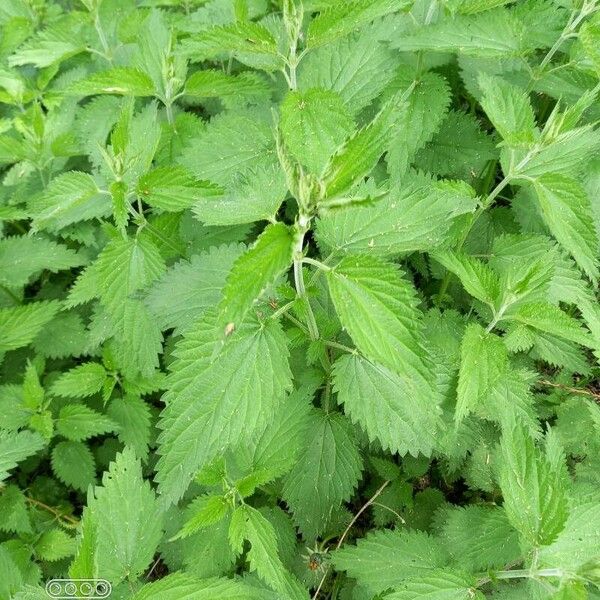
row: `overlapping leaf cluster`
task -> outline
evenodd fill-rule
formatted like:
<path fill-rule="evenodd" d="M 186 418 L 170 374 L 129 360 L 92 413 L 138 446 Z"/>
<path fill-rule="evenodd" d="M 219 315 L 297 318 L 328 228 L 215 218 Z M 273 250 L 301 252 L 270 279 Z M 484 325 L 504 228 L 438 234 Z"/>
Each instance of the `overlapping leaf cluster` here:
<path fill-rule="evenodd" d="M 120 599 L 407 600 L 580 600 L 600 598 L 600 369 L 600 260 L 600 2 L 593 0 L 186 0 L 1 0 L 0 19 L 0 599 L 45 599 L 44 582 L 52 578 L 107 579 Z"/>

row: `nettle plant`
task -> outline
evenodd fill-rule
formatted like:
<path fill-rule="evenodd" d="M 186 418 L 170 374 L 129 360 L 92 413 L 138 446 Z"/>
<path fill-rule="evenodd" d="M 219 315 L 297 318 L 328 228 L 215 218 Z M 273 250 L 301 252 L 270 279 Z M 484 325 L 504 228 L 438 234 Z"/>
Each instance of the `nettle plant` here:
<path fill-rule="evenodd" d="M 0 5 L 0 370 L 0 600 L 48 598 L 42 586 L 51 578 L 103 579 L 112 584 L 112 598 L 154 599 L 523 600 L 600 598 L 600 370 L 599 243 L 600 217 L 600 2 L 591 0 L 291 0 L 1 0 Z"/>

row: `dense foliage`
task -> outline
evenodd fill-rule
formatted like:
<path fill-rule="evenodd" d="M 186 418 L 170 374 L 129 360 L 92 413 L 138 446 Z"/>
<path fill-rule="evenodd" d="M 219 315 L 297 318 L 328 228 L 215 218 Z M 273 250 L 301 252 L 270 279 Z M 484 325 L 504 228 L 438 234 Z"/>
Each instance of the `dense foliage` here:
<path fill-rule="evenodd" d="M 103 578 L 113 585 L 111 598 L 156 599 L 509 600 L 600 599 L 600 396 L 595 387 L 600 371 L 599 239 L 600 223 L 600 3 L 593 0 L 313 0 L 174 0 L 0 0 L 0 599 L 47 599 L 44 583 L 53 578 Z"/>

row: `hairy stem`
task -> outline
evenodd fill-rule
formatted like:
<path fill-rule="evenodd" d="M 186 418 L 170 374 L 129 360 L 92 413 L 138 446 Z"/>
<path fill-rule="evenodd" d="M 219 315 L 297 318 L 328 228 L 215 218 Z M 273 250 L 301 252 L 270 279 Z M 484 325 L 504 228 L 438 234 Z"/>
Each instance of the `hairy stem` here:
<path fill-rule="evenodd" d="M 331 347 L 332 348 L 338 349 L 344 352 L 352 354 L 356 353 L 356 349 L 337 342 L 332 340 L 324 340 L 323 343 L 327 346 Z"/>
<path fill-rule="evenodd" d="M 326 271 L 330 271 L 333 269 L 322 262 L 308 257 L 304 257 L 303 260 L 304 263 L 313 265 L 319 269 Z"/>
<path fill-rule="evenodd" d="M 307 296 L 302 267 L 303 263 L 303 253 L 304 237 L 310 226 L 310 217 L 302 213 L 300 213 L 296 227 L 297 229 L 296 240 L 294 250 L 294 261 L 293 265 L 295 286 L 297 295 L 305 308 L 308 331 L 311 339 L 315 340 L 319 339 L 319 333 L 316 321 L 311 305 Z"/>
<path fill-rule="evenodd" d="M 577 36 L 576 31 L 583 20 L 597 9 L 595 0 L 589 1 L 586 0 L 583 4 L 577 15 L 576 11 L 572 13 L 567 24 L 559 37 L 542 60 L 539 66 L 536 78 L 537 80 L 543 75 L 546 68 L 556 53 L 567 40 Z"/>
<path fill-rule="evenodd" d="M 500 320 L 502 319 L 505 312 L 510 305 L 507 301 L 507 303 L 502 304 L 502 306 L 496 311 L 492 320 L 488 325 L 486 329 L 487 333 L 491 332 Z"/>
<path fill-rule="evenodd" d="M 98 11 L 97 9 L 94 20 L 94 27 L 96 31 L 101 45 L 103 50 L 102 56 L 112 65 L 113 59 L 111 55 L 110 48 L 107 41 L 106 36 L 101 24 Z"/>

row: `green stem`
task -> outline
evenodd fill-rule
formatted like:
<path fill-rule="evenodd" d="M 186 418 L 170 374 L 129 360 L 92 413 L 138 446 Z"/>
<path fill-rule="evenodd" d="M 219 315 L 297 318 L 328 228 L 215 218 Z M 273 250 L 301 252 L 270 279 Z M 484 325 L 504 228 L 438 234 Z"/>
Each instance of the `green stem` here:
<path fill-rule="evenodd" d="M 168 246 L 174 251 L 178 254 L 181 252 L 181 248 L 176 247 L 175 245 L 158 230 L 144 218 L 144 226 L 154 235 L 161 240 L 164 244 Z"/>
<path fill-rule="evenodd" d="M 12 228 L 13 227 L 22 234 L 25 235 L 28 233 L 26 229 L 17 221 L 12 221 L 11 224 Z"/>
<path fill-rule="evenodd" d="M 494 580 L 530 579 L 535 579 L 555 577 L 562 578 L 565 574 L 564 570 L 559 568 L 549 568 L 545 569 L 520 569 L 501 571 L 493 573 L 491 576 L 482 576 L 477 582 L 475 587 L 479 588 L 488 583 Z"/>
<path fill-rule="evenodd" d="M 11 289 L 6 286 L 2 284 L 0 284 L 0 289 L 2 289 L 7 295 L 11 297 L 16 304 L 19 305 L 21 304 L 21 300 Z"/>
<path fill-rule="evenodd" d="M 331 388 L 331 381 L 329 377 L 327 377 L 324 392 L 323 391 L 322 407 L 325 413 L 329 413 L 330 406 Z"/>
<path fill-rule="evenodd" d="M 110 48 L 107 41 L 106 36 L 101 24 L 98 11 L 96 10 L 94 21 L 94 26 L 98 36 L 101 45 L 103 49 L 103 55 L 106 60 L 112 65 L 113 60 L 110 52 Z"/>
<path fill-rule="evenodd" d="M 488 167 L 486 172 L 485 177 L 482 182 L 481 190 L 480 190 L 482 194 L 489 194 L 492 186 L 498 163 L 497 159 L 493 159 L 488 163 Z"/>
<path fill-rule="evenodd" d="M 308 257 L 304 257 L 302 260 L 303 263 L 310 264 L 324 271 L 330 271 L 333 269 L 322 262 Z"/>
<path fill-rule="evenodd" d="M 356 349 L 334 341 L 332 340 L 324 340 L 323 343 L 327 346 L 341 350 L 348 353 L 354 354 L 356 353 Z"/>
<path fill-rule="evenodd" d="M 309 281 L 309 287 L 314 285 L 316 283 L 320 276 L 326 270 L 322 269 L 317 269 L 312 275 Z M 329 267 L 328 263 L 335 257 L 335 252 L 331 252 L 325 259 L 320 261 L 322 265 Z"/>
<path fill-rule="evenodd" d="M 297 89 L 297 68 L 303 58 L 308 51 L 306 48 L 298 55 L 298 42 L 301 31 L 295 28 L 292 31 L 288 30 L 289 50 L 287 57 L 282 55 L 284 62 L 287 67 L 287 72 L 284 66 L 282 70 L 291 91 Z"/>
<path fill-rule="evenodd" d="M 289 85 L 291 90 L 297 90 L 297 74 L 296 72 L 297 68 L 297 64 L 294 57 L 293 61 L 289 63 Z"/>
<path fill-rule="evenodd" d="M 432 0 L 428 8 L 423 25 L 428 26 L 433 19 L 437 5 L 437 0 Z M 416 72 L 416 78 L 420 75 L 423 67 L 424 51 L 422 50 L 417 51 L 416 59 L 417 57 L 415 70 Z"/>
<path fill-rule="evenodd" d="M 487 333 L 491 332 L 500 320 L 501 321 L 505 312 L 510 305 L 510 302 L 506 301 L 500 307 L 495 313 L 493 319 L 488 325 L 486 329 Z"/>
<path fill-rule="evenodd" d="M 173 102 L 168 99 L 167 99 L 164 104 L 165 106 L 167 121 L 172 128 L 174 125 L 174 117 L 173 112 L 172 103 Z"/>
<path fill-rule="evenodd" d="M 577 37 L 576 31 L 583 20 L 597 10 L 596 0 L 585 0 L 578 14 L 574 11 L 570 16 L 569 20 L 566 25 L 561 34 L 547 53 L 542 60 L 530 83 L 529 88 L 531 89 L 536 80 L 538 80 L 545 74 L 546 68 L 554 56 L 565 42 L 569 39 Z"/>
<path fill-rule="evenodd" d="M 477 209 L 473 215 L 470 222 L 463 232 L 455 249 L 456 251 L 460 251 L 465 243 L 472 228 L 484 211 L 488 209 L 493 203 L 496 198 L 509 183 L 513 177 L 507 176 L 495 187 Z M 441 284 L 440 287 L 435 304 L 440 306 L 447 289 L 452 276 L 451 272 L 447 271 Z"/>
<path fill-rule="evenodd" d="M 46 187 L 48 184 L 43 169 L 39 167 L 36 167 L 37 171 L 43 186 Z"/>
<path fill-rule="evenodd" d="M 315 317 L 307 295 L 303 274 L 303 251 L 304 237 L 310 226 L 310 217 L 300 212 L 296 226 L 296 240 L 294 250 L 294 263 L 293 265 L 295 286 L 297 295 L 305 308 L 306 312 L 307 325 L 310 338 L 313 340 L 319 339 L 319 333 Z"/>
<path fill-rule="evenodd" d="M 304 333 L 308 334 L 308 330 L 304 324 L 293 316 L 286 312 L 282 315 L 286 318 L 304 332 Z"/>
<path fill-rule="evenodd" d="M 286 312 L 292 308 L 295 303 L 295 299 L 285 304 L 278 309 L 272 314 L 270 316 L 271 319 L 275 320 L 286 313 Z"/>

